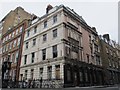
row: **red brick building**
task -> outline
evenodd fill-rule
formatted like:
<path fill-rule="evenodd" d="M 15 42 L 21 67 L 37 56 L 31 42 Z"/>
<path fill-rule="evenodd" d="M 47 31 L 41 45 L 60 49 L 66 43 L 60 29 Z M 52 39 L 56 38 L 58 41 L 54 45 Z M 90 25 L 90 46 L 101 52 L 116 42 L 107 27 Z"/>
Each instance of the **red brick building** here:
<path fill-rule="evenodd" d="M 28 27 L 30 20 L 36 15 L 32 15 L 24 10 L 23 8 L 19 7 L 18 6 L 15 10 L 11 10 L 1 21 L 2 38 L 2 63 L 8 61 L 6 62 L 11 62 L 11 70 L 7 71 L 7 73 L 3 75 L 5 77 L 3 77 L 4 79 L 9 76 L 9 79 L 12 79 L 13 81 L 18 80 L 19 74 L 19 68 L 21 59 L 22 45 L 24 34 L 24 30 Z M 9 59 L 8 57 L 9 55 Z"/>

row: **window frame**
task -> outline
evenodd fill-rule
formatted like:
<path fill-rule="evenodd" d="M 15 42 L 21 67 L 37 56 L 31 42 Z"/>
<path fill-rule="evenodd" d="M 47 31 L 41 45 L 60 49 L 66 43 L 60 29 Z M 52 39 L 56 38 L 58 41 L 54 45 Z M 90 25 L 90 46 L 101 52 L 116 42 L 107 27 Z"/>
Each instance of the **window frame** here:
<path fill-rule="evenodd" d="M 21 25 L 20 30 L 19 32 L 22 33 L 23 29 L 23 25 L 22 27 Z"/>
<path fill-rule="evenodd" d="M 47 28 L 47 21 L 48 20 L 44 21 L 44 28 Z"/>
<path fill-rule="evenodd" d="M 31 63 L 34 63 L 35 57 L 35 52 L 32 52 L 31 55 Z"/>
<path fill-rule="evenodd" d="M 16 39 L 12 42 L 14 42 L 13 45 L 13 47 L 16 47 L 17 40 Z"/>
<path fill-rule="evenodd" d="M 19 55 L 19 51 L 17 51 L 15 55 L 15 62 L 18 62 Z"/>
<path fill-rule="evenodd" d="M 44 34 L 43 37 L 43 42 L 47 41 L 47 34 Z"/>
<path fill-rule="evenodd" d="M 29 45 L 29 42 L 26 42 L 25 44 L 25 48 L 28 49 Z"/>
<path fill-rule="evenodd" d="M 12 36 L 11 32 L 9 35 L 9 39 L 11 39 L 11 34 Z"/>
<path fill-rule="evenodd" d="M 57 29 L 54 29 L 53 32 L 53 38 L 56 38 L 58 35 L 57 36 L 58 32 L 57 34 Z"/>
<path fill-rule="evenodd" d="M 37 45 L 36 44 L 36 38 L 34 38 L 33 41 L 33 46 Z"/>
<path fill-rule="evenodd" d="M 48 76 L 47 77 L 50 81 L 52 78 L 52 66 L 50 66 L 46 69 L 49 69 L 47 70 Z"/>
<path fill-rule="evenodd" d="M 55 77 L 56 79 L 60 79 L 60 65 L 56 65 L 55 68 Z M 59 74 L 59 75 L 58 76 L 58 74 Z"/>
<path fill-rule="evenodd" d="M 32 81 L 34 77 L 34 69 L 31 69 L 31 74 L 30 75 Z"/>
<path fill-rule="evenodd" d="M 12 35 L 13 38 L 15 36 L 15 32 L 13 30 Z"/>
<path fill-rule="evenodd" d="M 70 69 L 67 69 L 66 74 L 67 72 L 67 81 L 71 81 L 71 73 Z"/>
<path fill-rule="evenodd" d="M 43 68 L 39 68 L 39 77 L 42 78 L 43 76 Z"/>
<path fill-rule="evenodd" d="M 18 31 L 20 30 L 16 29 L 16 35 L 20 32 Z"/>
<path fill-rule="evenodd" d="M 57 15 L 54 15 L 53 18 L 53 24 L 57 22 Z"/>
<path fill-rule="evenodd" d="M 27 37 L 31 36 L 30 35 L 30 30 L 27 30 Z"/>
<path fill-rule="evenodd" d="M 46 49 L 42 49 L 42 60 L 46 60 Z"/>
<path fill-rule="evenodd" d="M 55 46 L 52 46 L 53 56 L 53 58 L 56 58 L 58 56 L 57 45 L 53 45 Z"/>
<path fill-rule="evenodd" d="M 24 55 L 24 65 L 27 64 L 27 55 Z"/>
<path fill-rule="evenodd" d="M 17 40 L 17 46 L 21 45 L 20 44 L 20 41 L 21 37 L 20 36 Z"/>
<path fill-rule="evenodd" d="M 28 70 L 25 70 L 25 77 L 24 75 L 25 80 L 27 80 Z"/>
<path fill-rule="evenodd" d="M 35 26 L 34 29 L 34 34 L 37 33 L 37 26 Z"/>

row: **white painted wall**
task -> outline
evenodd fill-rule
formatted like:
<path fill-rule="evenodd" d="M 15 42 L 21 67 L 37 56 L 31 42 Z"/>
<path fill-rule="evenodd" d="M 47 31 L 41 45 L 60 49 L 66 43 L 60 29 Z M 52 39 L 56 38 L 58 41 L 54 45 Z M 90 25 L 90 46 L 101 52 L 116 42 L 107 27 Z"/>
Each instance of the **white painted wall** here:
<path fill-rule="evenodd" d="M 56 62 L 47 63 L 46 60 L 45 61 L 46 63 L 44 64 L 40 64 L 38 63 L 45 62 L 42 59 L 42 49 L 45 49 L 46 47 L 46 58 L 48 59 L 53 58 L 52 51 L 52 46 L 57 45 L 58 57 L 60 57 L 64 56 L 64 46 L 61 40 L 62 39 L 64 38 L 64 33 L 63 35 L 64 30 L 63 25 L 60 23 L 62 22 L 64 17 L 63 18 L 63 13 L 58 13 L 60 11 L 56 12 L 52 14 L 41 20 L 37 26 L 37 33 L 35 34 L 33 33 L 34 27 L 30 28 L 30 33 L 29 37 L 27 37 L 27 33 L 25 34 L 23 48 L 21 64 L 20 73 L 21 75 L 22 73 L 24 78 L 25 74 L 25 70 L 29 70 L 28 71 L 27 77 L 29 80 L 30 76 L 31 69 L 34 69 L 34 77 L 32 78 L 36 79 L 39 79 L 39 68 L 42 67 L 43 69 L 43 79 L 47 79 L 47 68 L 48 66 L 52 66 L 52 78 L 55 78 L 55 65 L 60 65 L 60 73 L 61 73 L 60 77 L 63 78 L 64 78 L 63 74 L 64 70 L 62 65 L 64 65 L 63 62 L 65 60 L 54 61 Z M 35 61 L 32 65 L 31 62 L 31 53 L 34 52 L 35 52 Z M 55 38 L 53 38 L 53 30 L 56 29 L 57 29 L 57 37 Z M 57 22 L 53 24 L 53 16 L 55 15 L 57 14 Z M 45 42 L 43 42 L 43 35 L 46 34 L 47 34 L 47 41 Z M 47 28 L 44 28 L 44 22 L 47 18 L 48 24 L 47 22 L 48 26 Z M 27 55 L 27 63 L 25 66 L 24 63 L 24 55 Z M 35 37 L 36 39 L 36 46 L 32 46 L 33 42 L 32 42 Z M 26 45 L 26 42 L 29 42 L 29 46 L 28 49 L 25 49 Z M 29 65 L 31 66 L 26 66 Z"/>

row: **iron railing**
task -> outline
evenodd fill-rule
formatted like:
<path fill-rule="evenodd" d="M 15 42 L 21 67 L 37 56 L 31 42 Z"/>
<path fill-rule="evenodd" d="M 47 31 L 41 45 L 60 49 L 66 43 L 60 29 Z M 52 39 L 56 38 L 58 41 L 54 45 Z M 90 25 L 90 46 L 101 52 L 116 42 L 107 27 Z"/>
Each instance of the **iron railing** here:
<path fill-rule="evenodd" d="M 41 80 L 43 81 L 39 80 L 31 80 L 27 82 L 25 81 L 21 81 L 17 82 L 9 81 L 8 83 L 8 87 L 6 88 L 63 88 L 64 83 L 63 80 L 59 79 L 59 80 L 52 79 L 54 80 L 50 80 L 46 79 L 48 80 Z"/>

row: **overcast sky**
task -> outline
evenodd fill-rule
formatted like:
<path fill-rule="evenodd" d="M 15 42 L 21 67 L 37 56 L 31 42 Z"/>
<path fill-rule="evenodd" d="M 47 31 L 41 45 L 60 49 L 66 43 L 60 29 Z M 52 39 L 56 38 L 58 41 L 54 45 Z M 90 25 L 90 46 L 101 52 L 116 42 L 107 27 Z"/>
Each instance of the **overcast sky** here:
<path fill-rule="evenodd" d="M 48 4 L 52 4 L 50 5 L 54 6 L 62 4 L 71 8 L 72 9 L 81 16 L 82 16 L 89 26 L 93 27 L 97 27 L 96 28 L 98 32 L 98 34 L 102 34 L 101 35 L 108 33 L 110 34 L 110 38 L 113 40 L 118 41 L 118 2 L 113 0 L 109 0 L 109 3 L 108 0 L 105 1 L 107 2 L 100 2 L 100 0 L 97 1 L 99 2 L 95 2 L 92 0 L 92 2 L 88 2 L 85 0 L 87 2 L 83 2 L 83 0 L 77 1 L 78 2 L 73 2 L 73 0 L 67 1 L 64 2 L 60 0 L 58 1 L 50 0 L 49 1 L 49 2 L 46 0 L 42 2 L 35 0 L 34 2 L 29 0 L 29 3 L 28 1 L 26 2 L 21 2 L 22 0 L 18 2 L 15 2 L 11 1 L 13 2 L 8 1 L 10 2 L 5 2 L 7 0 L 3 0 L 5 1 L 0 3 L 0 20 L 6 15 L 7 15 L 8 12 L 10 12 L 10 10 L 14 10 L 16 7 L 20 6 L 24 8 L 24 10 L 28 11 L 29 13 L 33 13 L 40 17 L 45 14 L 46 11 L 45 11 Z M 62 2 L 58 2 L 60 1 L 61 1 Z"/>

